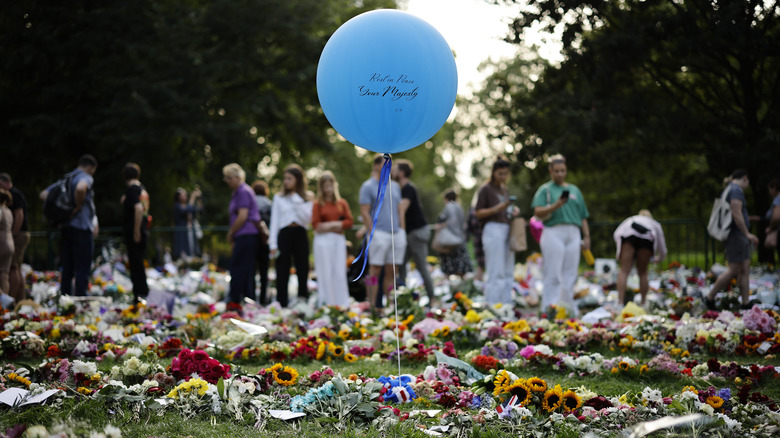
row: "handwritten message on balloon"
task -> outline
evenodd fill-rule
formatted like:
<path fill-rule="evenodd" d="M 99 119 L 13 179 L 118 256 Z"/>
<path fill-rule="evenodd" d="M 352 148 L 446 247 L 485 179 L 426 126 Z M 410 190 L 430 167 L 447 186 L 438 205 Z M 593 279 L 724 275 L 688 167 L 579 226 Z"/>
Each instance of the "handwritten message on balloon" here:
<path fill-rule="evenodd" d="M 360 96 L 388 98 L 394 101 L 402 100 L 409 101 L 413 100 L 418 94 L 419 87 L 415 85 L 415 81 L 411 80 L 407 75 L 399 75 L 396 77 L 374 73 L 368 80 L 368 85 L 361 85 L 358 90 Z"/>
<path fill-rule="evenodd" d="M 359 15 L 345 23 L 332 35 L 322 52 L 317 70 L 317 92 L 323 112 L 335 130 L 351 143 L 369 150 L 382 153 L 395 153 L 416 147 L 431 138 L 442 127 L 454 106 L 457 88 L 457 71 L 451 49 L 438 31 L 419 17 L 398 10 L 376 10 Z"/>

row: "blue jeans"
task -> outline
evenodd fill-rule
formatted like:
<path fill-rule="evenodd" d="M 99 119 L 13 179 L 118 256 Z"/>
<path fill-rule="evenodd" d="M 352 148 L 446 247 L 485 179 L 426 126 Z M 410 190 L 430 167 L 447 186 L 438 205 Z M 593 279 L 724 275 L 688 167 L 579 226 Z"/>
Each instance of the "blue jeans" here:
<path fill-rule="evenodd" d="M 85 296 L 89 280 L 92 259 L 93 245 L 93 233 L 89 230 L 84 230 L 71 227 L 64 227 L 62 230 L 61 245 L 61 262 L 62 266 L 61 289 L 62 294 L 68 295 Z M 75 291 L 72 283 L 75 276 Z"/>
<path fill-rule="evenodd" d="M 228 301 L 235 303 L 242 303 L 245 297 L 255 300 L 256 299 L 254 287 L 255 259 L 257 253 L 258 241 L 258 234 L 246 234 L 235 237 L 234 242 L 230 265 L 230 273 L 231 277 Z"/>

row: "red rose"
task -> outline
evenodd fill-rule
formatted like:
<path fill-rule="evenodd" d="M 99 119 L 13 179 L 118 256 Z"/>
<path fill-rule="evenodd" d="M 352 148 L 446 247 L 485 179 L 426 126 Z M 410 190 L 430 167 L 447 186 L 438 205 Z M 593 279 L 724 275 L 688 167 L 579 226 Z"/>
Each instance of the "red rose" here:
<path fill-rule="evenodd" d="M 209 355 L 204 351 L 202 350 L 195 350 L 193 353 L 193 359 L 199 361 L 201 361 L 209 359 Z"/>
<path fill-rule="evenodd" d="M 192 351 L 186 348 L 181 350 L 178 357 L 180 358 L 178 359 L 184 360 L 191 359 L 193 355 Z"/>

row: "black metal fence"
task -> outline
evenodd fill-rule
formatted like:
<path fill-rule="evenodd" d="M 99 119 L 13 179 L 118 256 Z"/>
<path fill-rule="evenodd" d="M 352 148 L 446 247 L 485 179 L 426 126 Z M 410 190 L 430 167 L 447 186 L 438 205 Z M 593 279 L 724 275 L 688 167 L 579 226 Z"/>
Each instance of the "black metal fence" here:
<path fill-rule="evenodd" d="M 668 251 L 665 264 L 675 261 L 687 266 L 709 267 L 716 261 L 723 262 L 722 245 L 714 240 L 708 235 L 705 224 L 693 219 L 660 220 L 664 230 Z M 32 231 L 32 238 L 25 257 L 26 261 L 36 270 L 55 269 L 59 262 L 59 231 Z M 203 227 L 204 236 L 200 242 L 201 253 L 207 255 L 211 261 L 224 268 L 228 266 L 230 247 L 226 240 L 227 226 Z M 615 258 L 616 247 L 612 234 L 620 222 L 592 222 L 590 226 L 591 232 L 592 252 L 596 258 Z M 171 250 L 174 232 L 184 230 L 178 227 L 154 227 L 151 231 L 147 256 L 153 265 L 160 265 L 164 260 L 166 250 Z M 121 248 L 122 232 L 121 227 L 103 227 L 95 240 L 95 255 L 100 258 L 106 248 Z M 526 254 L 519 254 L 519 258 L 541 249 L 528 233 L 528 247 Z M 360 240 L 355 238 L 356 227 L 347 233 L 347 238 L 357 249 L 361 245 Z"/>

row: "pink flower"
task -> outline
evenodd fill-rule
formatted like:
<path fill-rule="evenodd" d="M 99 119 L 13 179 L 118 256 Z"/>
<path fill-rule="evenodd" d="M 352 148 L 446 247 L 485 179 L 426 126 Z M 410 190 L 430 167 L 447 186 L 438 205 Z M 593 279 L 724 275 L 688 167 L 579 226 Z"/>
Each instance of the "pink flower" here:
<path fill-rule="evenodd" d="M 529 359 L 535 352 L 534 346 L 530 345 L 527 346 L 520 350 L 520 355 L 526 359 Z"/>

